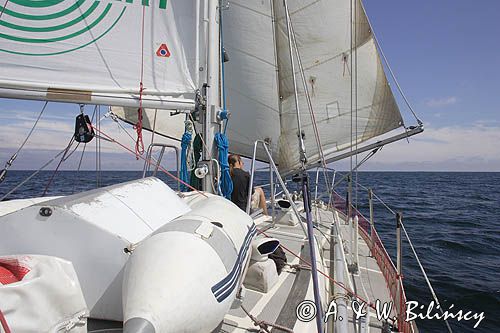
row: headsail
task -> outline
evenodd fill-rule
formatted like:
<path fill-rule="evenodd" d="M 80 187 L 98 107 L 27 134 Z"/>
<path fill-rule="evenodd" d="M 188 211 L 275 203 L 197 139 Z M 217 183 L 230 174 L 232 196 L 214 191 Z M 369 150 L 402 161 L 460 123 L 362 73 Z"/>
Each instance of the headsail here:
<path fill-rule="evenodd" d="M 390 131 L 402 125 L 402 118 L 388 83 L 365 12 L 360 1 L 334 0 L 289 0 L 291 20 L 314 112 L 322 149 L 326 156 Z M 279 166 L 282 173 L 300 169 L 300 163 L 297 139 L 297 123 L 285 15 L 281 0 L 274 0 L 277 20 L 277 40 L 281 101 L 281 126 Z M 317 163 L 320 158 L 320 153 L 315 137 L 314 130 L 303 85 L 299 84 L 299 95 L 302 125 L 305 136 L 307 156 L 310 163 Z M 351 49 L 351 22 L 356 22 L 355 29 L 357 36 Z M 357 68 L 357 86 L 350 87 Z M 355 57 L 352 63 L 358 62 L 356 68 L 351 68 L 351 57 Z M 351 14 L 357 12 L 356 18 L 351 18 Z M 298 80 L 301 73 L 296 73 Z"/>
<path fill-rule="evenodd" d="M 194 10 L 194 3 L 180 0 L 160 1 L 96 1 L 90 0 L 56 1 L 13 1 L 5 2 L 0 22 L 0 67 L 0 96 L 114 105 L 136 106 L 138 102 L 141 78 L 144 86 L 143 106 L 188 108 L 192 107 L 192 97 L 195 87 L 192 77 L 192 56 L 186 55 L 194 41 L 179 38 L 179 31 L 195 30 L 196 26 L 191 22 L 177 18 L 173 10 Z"/>

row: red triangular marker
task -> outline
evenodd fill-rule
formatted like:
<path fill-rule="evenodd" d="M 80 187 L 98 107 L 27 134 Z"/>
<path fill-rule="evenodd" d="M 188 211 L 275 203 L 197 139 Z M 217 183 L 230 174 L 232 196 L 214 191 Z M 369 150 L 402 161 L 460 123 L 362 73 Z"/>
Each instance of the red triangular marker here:
<path fill-rule="evenodd" d="M 162 57 L 170 57 L 171 54 L 166 44 L 161 44 L 159 48 L 156 53 L 157 56 Z"/>

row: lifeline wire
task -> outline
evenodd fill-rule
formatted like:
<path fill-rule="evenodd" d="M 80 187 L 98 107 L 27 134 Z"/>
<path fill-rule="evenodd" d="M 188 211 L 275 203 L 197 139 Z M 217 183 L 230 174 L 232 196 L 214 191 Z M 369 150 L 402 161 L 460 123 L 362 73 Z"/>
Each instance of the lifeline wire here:
<path fill-rule="evenodd" d="M 439 301 L 430 281 L 422 264 L 421 263 L 419 258 L 407 232 L 405 228 L 403 223 L 401 221 L 401 226 L 404 233 L 412 250 L 416 260 L 421 270 L 425 280 L 434 299 L 440 311 L 444 318 L 445 322 L 446 325 L 449 332 L 452 333 L 452 330 L 450 325 L 448 321 L 444 315 L 444 312 Z"/>
<path fill-rule="evenodd" d="M 432 295 L 442 314 L 444 314 L 437 296 L 424 268 L 416 251 L 403 223 L 401 222 L 402 229 L 418 264 L 420 269 L 427 284 Z M 374 192 L 372 192 L 374 197 L 392 214 L 396 216 L 396 212 L 392 209 Z M 447 320 L 445 320 L 445 323 L 449 332 L 452 333 L 452 329 Z M 368 190 L 368 188 L 361 184 L 358 185 L 365 190 Z"/>

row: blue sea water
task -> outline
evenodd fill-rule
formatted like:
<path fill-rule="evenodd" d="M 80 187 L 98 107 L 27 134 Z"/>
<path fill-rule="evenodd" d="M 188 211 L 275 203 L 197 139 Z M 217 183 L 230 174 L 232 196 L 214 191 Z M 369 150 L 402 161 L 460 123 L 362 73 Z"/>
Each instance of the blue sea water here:
<path fill-rule="evenodd" d="M 450 320 L 454 332 L 500 332 L 500 219 L 498 215 L 500 208 L 500 173 L 398 172 L 359 172 L 358 181 L 365 186 L 371 187 L 393 210 L 403 212 L 403 221 L 444 309 L 448 309 L 453 304 L 452 313 L 460 310 L 477 313 L 484 312 L 486 319 L 474 330 L 475 321 L 463 321 Z M 404 242 L 403 270 L 405 287 L 408 299 L 418 301 L 422 304 L 428 304 L 432 298 L 408 243 Z M 72 172 L 64 171 L 58 173 L 46 195 L 66 195 L 95 188 L 98 178 L 94 172 Z M 375 203 L 375 224 L 391 256 L 395 257 L 395 218 L 381 203 Z M 52 173 L 48 171 L 39 174 L 8 198 L 24 198 L 42 195 Z M 108 171 L 100 173 L 99 186 L 105 186 L 142 177 L 142 172 L 125 172 Z M 6 180 L 0 184 L 0 197 L 32 173 L 27 171 L 10 171 Z M 430 320 L 418 320 L 420 332 L 447 332 L 443 321 Z M 367 216 L 368 203 L 366 190 L 359 187 L 354 199 L 361 211 Z M 267 183 L 268 172 L 257 173 L 256 183 Z M 164 175 L 160 175 L 162 179 L 175 188 L 176 183 Z M 341 184 L 338 191 L 345 194 L 345 184 Z"/>

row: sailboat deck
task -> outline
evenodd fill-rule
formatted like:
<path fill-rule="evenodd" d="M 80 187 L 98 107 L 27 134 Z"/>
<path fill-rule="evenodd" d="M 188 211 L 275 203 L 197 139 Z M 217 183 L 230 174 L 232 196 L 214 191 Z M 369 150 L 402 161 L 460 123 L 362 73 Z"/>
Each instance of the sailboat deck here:
<path fill-rule="evenodd" d="M 366 301 L 374 304 L 378 300 L 383 304 L 390 304 L 391 300 L 390 293 L 387 284 L 375 258 L 371 254 L 368 246 L 362 237 L 358 235 L 358 273 L 349 273 L 350 287 L 352 291 Z M 349 317 L 348 332 L 382 332 L 382 327 L 383 323 L 377 319 L 375 310 L 365 305 L 364 311 L 368 313 L 365 318 L 360 318 L 360 320 L 356 320 L 351 307 L 349 307 Z M 346 240 L 350 239 L 352 226 L 342 223 L 341 222 L 340 229 L 342 239 Z M 349 259 L 349 242 L 345 242 L 346 255 Z M 394 319 L 396 313 L 393 306 L 390 317 Z M 369 329 L 363 330 L 362 325 L 369 326 Z"/>
<path fill-rule="evenodd" d="M 304 300 L 314 300 L 311 275 L 310 270 L 304 267 L 305 262 L 301 262 L 302 266 L 298 270 L 290 267 L 285 267 L 276 284 L 267 294 L 247 289 L 242 305 L 256 320 L 278 325 L 297 333 L 304 332 L 316 332 L 316 321 L 304 322 L 297 320 L 296 311 L 297 305 Z M 363 239 L 359 236 L 359 270 L 356 274 L 346 273 L 344 279 L 346 286 L 362 299 L 374 303 L 378 299 L 383 303 L 390 302 L 390 294 L 383 275 L 374 258 L 370 256 L 369 248 Z M 299 263 L 299 259 L 290 253 L 298 254 L 306 261 L 310 260 L 306 238 L 300 225 L 293 226 L 278 224 L 271 228 L 270 218 L 261 217 L 255 220 L 258 229 L 265 230 L 267 236 L 277 238 L 286 249 L 288 264 L 293 267 Z M 315 232 L 320 248 L 317 253 L 318 269 L 322 272 L 333 277 L 333 260 L 330 260 L 330 243 L 335 240 L 330 236 L 330 228 L 333 218 L 333 214 L 327 210 L 317 209 L 317 213 L 313 214 L 318 225 Z M 226 316 L 220 332 L 256 332 L 258 328 L 253 321 L 240 307 L 230 311 Z M 352 308 L 348 305 L 349 314 L 347 332 L 382 332 L 382 322 L 377 320 L 374 309 L 363 308 L 368 312 L 365 319 L 355 320 Z M 332 294 L 344 292 L 330 280 L 320 274 L 319 281 L 322 295 L 329 295 L 322 303 L 324 313 L 333 298 Z M 348 260 L 351 227 L 341 221 L 340 226 L 340 235 L 343 240 L 344 250 Z M 327 332 L 334 332 L 332 318 L 330 318 Z M 271 332 L 282 332 L 282 330 L 275 328 Z M 393 309 L 390 316 L 396 315 Z"/>

